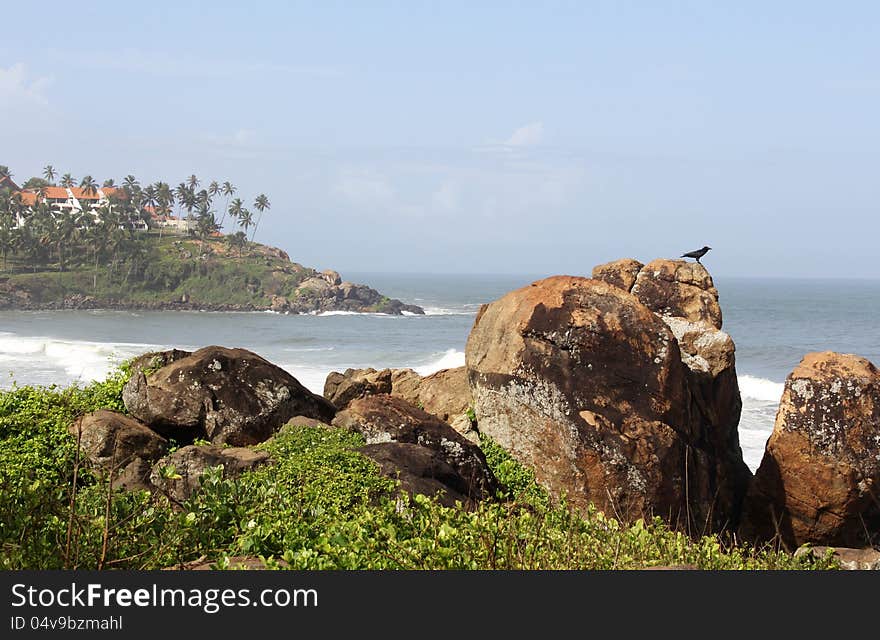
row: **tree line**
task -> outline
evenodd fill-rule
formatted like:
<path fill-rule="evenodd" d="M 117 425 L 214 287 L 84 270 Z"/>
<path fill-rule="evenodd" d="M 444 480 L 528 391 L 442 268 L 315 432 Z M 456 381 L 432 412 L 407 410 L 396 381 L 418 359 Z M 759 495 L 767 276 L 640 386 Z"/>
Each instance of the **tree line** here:
<path fill-rule="evenodd" d="M 257 195 L 253 203 L 254 214 L 236 194 L 238 190 L 232 183 L 213 180 L 204 186 L 194 173 L 174 187 L 161 181 L 142 186 L 135 176 L 127 174 L 120 185 L 112 179 L 105 180 L 100 187 L 90 174 L 78 181 L 69 173 L 63 174 L 56 184 L 57 173 L 52 165 L 46 165 L 42 177 L 32 177 L 22 185 L 22 193 L 7 187 L 0 190 L 0 248 L 5 272 L 8 267 L 8 256 L 14 255 L 21 258 L 35 271 L 56 261 L 59 271 L 64 271 L 72 261 L 82 266 L 85 260 L 94 261 L 95 277 L 102 258 L 113 264 L 125 259 L 135 270 L 146 253 L 144 240 L 135 231 L 140 228 L 152 229 L 158 227 L 161 238 L 164 228 L 153 216 L 182 220 L 185 212 L 189 235 L 200 238 L 204 247 L 205 241 L 225 225 L 227 217 L 239 230 L 226 236 L 226 242 L 241 255 L 248 243 L 248 231 L 252 229 L 249 242 L 253 241 L 263 213 L 272 207 L 266 194 Z M 46 200 L 47 188 L 55 186 L 81 189 L 84 195 L 97 195 L 98 189 L 110 189 L 100 207 L 94 209 L 86 203 L 81 210 L 57 210 Z M 23 202 L 23 192 L 34 193 L 35 203 Z M 12 176 L 7 166 L 0 165 L 0 178 Z M 217 220 L 217 207 L 222 205 L 222 216 Z"/>

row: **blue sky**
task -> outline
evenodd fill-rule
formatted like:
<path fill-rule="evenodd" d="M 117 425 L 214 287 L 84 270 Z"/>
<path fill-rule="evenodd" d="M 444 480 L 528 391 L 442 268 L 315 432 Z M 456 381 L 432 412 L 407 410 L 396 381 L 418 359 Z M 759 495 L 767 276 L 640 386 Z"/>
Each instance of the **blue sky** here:
<path fill-rule="evenodd" d="M 620 257 L 670 257 L 706 244 L 715 248 L 704 261 L 717 276 L 880 277 L 877 249 L 880 220 L 880 4 L 873 2 L 533 2 L 189 3 L 156 1 L 141 3 L 5 3 L 0 44 L 0 160 L 22 181 L 50 162 L 59 171 L 120 179 L 125 174 L 177 183 L 193 171 L 204 179 L 233 180 L 247 200 L 264 191 L 273 201 L 256 238 L 280 246 L 305 265 L 349 271 L 588 273 L 593 264 Z"/>

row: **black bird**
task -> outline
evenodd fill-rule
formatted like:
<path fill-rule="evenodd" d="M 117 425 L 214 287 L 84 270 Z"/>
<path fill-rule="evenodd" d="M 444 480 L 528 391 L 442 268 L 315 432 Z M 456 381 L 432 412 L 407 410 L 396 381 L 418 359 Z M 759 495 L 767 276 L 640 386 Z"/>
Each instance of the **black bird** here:
<path fill-rule="evenodd" d="M 701 249 L 686 253 L 680 257 L 686 257 L 695 258 L 698 263 L 700 262 L 700 258 L 706 254 L 712 247 L 707 246 L 703 246 Z"/>

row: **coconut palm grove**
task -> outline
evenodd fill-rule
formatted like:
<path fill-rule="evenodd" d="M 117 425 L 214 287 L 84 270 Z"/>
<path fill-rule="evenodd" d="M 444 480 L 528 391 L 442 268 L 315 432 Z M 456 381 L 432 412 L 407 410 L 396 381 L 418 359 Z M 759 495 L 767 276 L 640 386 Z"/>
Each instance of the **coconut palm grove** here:
<path fill-rule="evenodd" d="M 112 279 L 121 273 L 127 282 L 148 276 L 150 244 L 169 236 L 182 236 L 199 242 L 199 256 L 213 243 L 221 242 L 240 257 L 254 240 L 263 214 L 272 207 L 266 194 L 257 194 L 249 207 L 230 180 L 203 180 L 191 174 L 175 186 L 160 180 L 144 185 L 134 175 L 127 175 L 119 182 L 111 177 L 100 182 L 89 174 L 78 179 L 69 173 L 61 174 L 50 164 L 45 166 L 42 176 L 30 177 L 19 186 L 8 166 L 0 165 L 0 251 L 4 273 L 60 271 L 89 267 L 93 272 L 95 290 L 101 276 Z"/>

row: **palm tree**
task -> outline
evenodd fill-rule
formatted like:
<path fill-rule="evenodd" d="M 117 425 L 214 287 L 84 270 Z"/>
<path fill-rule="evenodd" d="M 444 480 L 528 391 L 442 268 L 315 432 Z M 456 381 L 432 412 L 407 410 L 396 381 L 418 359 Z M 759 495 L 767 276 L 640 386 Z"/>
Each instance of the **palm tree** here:
<path fill-rule="evenodd" d="M 103 183 L 102 188 L 115 188 L 115 180 L 111 178 L 106 180 Z"/>
<path fill-rule="evenodd" d="M 245 233 L 241 231 L 236 232 L 236 233 L 228 235 L 226 238 L 227 243 L 229 244 L 230 248 L 237 248 L 239 253 L 239 257 L 242 258 L 242 250 L 247 245 L 247 239 Z"/>
<path fill-rule="evenodd" d="M 0 165 L 0 178 L 7 177 L 11 178 L 13 174 L 10 171 L 8 167 L 4 165 Z"/>
<path fill-rule="evenodd" d="M 195 189 L 200 183 L 200 182 L 195 174 L 193 174 L 187 178 L 187 182 L 190 189 L 195 190 Z"/>
<path fill-rule="evenodd" d="M 139 181 L 133 175 L 129 174 L 123 180 L 123 187 L 130 196 L 140 189 Z"/>
<path fill-rule="evenodd" d="M 76 182 L 75 178 L 72 177 L 70 173 L 65 173 L 62 177 L 60 182 L 62 187 L 69 188 L 67 189 L 74 187 Z"/>
<path fill-rule="evenodd" d="M 64 247 L 77 239 L 79 234 L 79 227 L 77 221 L 71 213 L 65 212 L 58 221 L 52 237 L 57 249 L 59 261 L 59 270 L 64 272 Z"/>
<path fill-rule="evenodd" d="M 220 191 L 220 187 L 217 181 L 212 181 L 207 189 L 208 193 L 212 198 L 217 195 Z"/>
<path fill-rule="evenodd" d="M 270 209 L 271 205 L 268 199 L 264 194 L 261 194 L 255 199 L 254 206 L 259 212 L 259 216 L 254 226 L 254 231 L 252 235 L 251 240 L 253 242 L 255 234 L 262 216 L 264 210 Z"/>
<path fill-rule="evenodd" d="M 45 167 L 44 166 L 43 175 L 49 184 L 54 184 L 53 181 L 56 176 L 56 173 L 53 166 L 50 164 Z"/>
<path fill-rule="evenodd" d="M 237 189 L 231 182 L 225 181 L 221 188 L 221 193 L 226 197 L 226 201 L 224 206 L 223 215 L 221 216 L 220 225 L 221 229 L 226 215 L 229 209 L 229 198 L 234 195 Z"/>
<path fill-rule="evenodd" d="M 0 227 L 0 253 L 2 253 L 3 259 L 3 270 L 7 271 L 7 254 L 15 248 L 16 242 L 16 238 L 12 231 L 4 226 L 5 227 Z"/>
<path fill-rule="evenodd" d="M 89 174 L 82 179 L 80 183 L 80 187 L 84 195 L 93 195 L 97 193 L 97 182 Z"/>
<path fill-rule="evenodd" d="M 254 225 L 254 221 L 253 214 L 247 209 L 242 209 L 238 215 L 239 224 L 244 230 L 246 235 L 248 228 Z"/>

